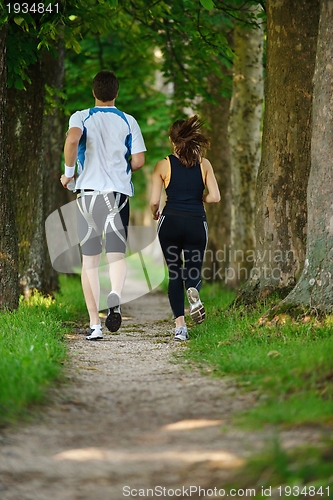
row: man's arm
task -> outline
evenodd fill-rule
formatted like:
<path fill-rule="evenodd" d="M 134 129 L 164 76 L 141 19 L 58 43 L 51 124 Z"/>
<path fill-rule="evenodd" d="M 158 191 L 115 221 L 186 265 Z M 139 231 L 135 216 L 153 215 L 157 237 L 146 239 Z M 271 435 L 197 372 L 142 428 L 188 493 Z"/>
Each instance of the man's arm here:
<path fill-rule="evenodd" d="M 74 167 L 76 160 L 78 152 L 78 147 L 80 139 L 82 135 L 82 130 L 77 127 L 71 127 L 68 132 L 65 143 L 64 150 L 64 155 L 65 165 L 68 167 Z M 63 174 L 60 179 L 63 186 L 66 188 L 71 179 L 74 177 L 74 173 L 73 176 L 69 177 Z"/>
<path fill-rule="evenodd" d="M 130 162 L 131 166 L 131 170 L 134 171 L 138 170 L 143 167 L 145 160 L 145 156 L 143 152 L 138 153 L 132 154 L 132 156 Z"/>

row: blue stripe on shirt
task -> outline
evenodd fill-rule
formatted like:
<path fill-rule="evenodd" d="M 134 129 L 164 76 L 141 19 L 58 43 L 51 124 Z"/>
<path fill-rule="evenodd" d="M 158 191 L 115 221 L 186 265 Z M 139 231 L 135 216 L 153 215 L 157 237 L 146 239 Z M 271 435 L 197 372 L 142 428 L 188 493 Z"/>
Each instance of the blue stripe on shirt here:
<path fill-rule="evenodd" d="M 88 120 L 90 116 L 99 112 L 107 112 L 115 114 L 123 119 L 126 123 L 129 129 L 129 133 L 125 139 L 125 145 L 127 150 L 125 157 L 127 164 L 126 172 L 128 175 L 131 170 L 131 166 L 129 160 L 130 155 L 131 157 L 132 143 L 132 135 L 129 123 L 124 112 L 116 108 L 95 107 L 89 109 L 89 114 L 83 123 L 84 123 Z M 79 149 L 78 160 L 82 170 L 84 169 L 84 165 L 86 146 L 86 130 L 85 125 L 83 132 L 84 138 L 82 135 L 79 145 Z M 82 141 L 82 147 L 81 144 L 81 139 Z"/>

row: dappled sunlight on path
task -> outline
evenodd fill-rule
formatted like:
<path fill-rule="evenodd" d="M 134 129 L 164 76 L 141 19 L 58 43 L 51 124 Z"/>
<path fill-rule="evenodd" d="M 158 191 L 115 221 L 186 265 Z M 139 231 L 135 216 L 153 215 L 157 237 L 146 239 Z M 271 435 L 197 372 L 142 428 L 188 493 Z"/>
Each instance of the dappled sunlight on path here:
<path fill-rule="evenodd" d="M 194 485 L 202 487 L 222 487 L 232 471 L 237 470 L 248 457 L 271 441 L 274 433 L 270 430 L 249 431 L 235 428 L 232 424 L 232 417 L 239 410 L 251 407 L 256 400 L 251 393 L 240 393 L 232 380 L 209 378 L 179 360 L 179 354 L 187 347 L 172 340 L 173 324 L 166 295 L 158 292 L 147 294 L 123 306 L 124 320 L 119 332 L 112 334 L 106 332 L 102 341 L 92 343 L 85 340 L 85 330 L 79 327 L 68 336 L 70 358 L 67 383 L 52 391 L 50 404 L 37 409 L 28 424 L 2 429 L 0 433 L 0 500 L 119 500 L 141 488 L 153 488 L 157 486 L 174 489 Z M 312 436 L 307 430 L 296 435 L 285 430 L 282 437 L 285 442 L 294 445 L 301 440 L 311 441 Z"/>

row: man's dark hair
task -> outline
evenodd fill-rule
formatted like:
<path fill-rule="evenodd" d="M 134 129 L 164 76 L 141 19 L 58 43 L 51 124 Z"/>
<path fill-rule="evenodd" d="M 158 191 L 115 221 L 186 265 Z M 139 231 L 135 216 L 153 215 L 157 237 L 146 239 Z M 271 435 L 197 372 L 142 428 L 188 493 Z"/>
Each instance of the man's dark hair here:
<path fill-rule="evenodd" d="M 117 95 L 119 87 L 119 83 L 117 78 L 115 74 L 111 71 L 101 71 L 93 78 L 93 90 L 96 98 L 103 102 L 112 101 Z"/>

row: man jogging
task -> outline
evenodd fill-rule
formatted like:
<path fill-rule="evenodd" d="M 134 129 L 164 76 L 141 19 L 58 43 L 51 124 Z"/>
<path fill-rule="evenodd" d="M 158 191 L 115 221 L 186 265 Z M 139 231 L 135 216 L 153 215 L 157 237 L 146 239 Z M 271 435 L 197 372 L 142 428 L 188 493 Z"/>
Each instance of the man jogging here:
<path fill-rule="evenodd" d="M 111 291 L 107 298 L 108 314 L 104 325 L 112 332 L 118 331 L 121 324 L 121 296 L 126 276 L 127 268 L 125 257 L 127 235 L 129 220 L 129 197 L 133 195 L 132 172 L 141 168 L 144 164 L 145 144 L 137 121 L 130 115 L 115 108 L 115 100 L 118 95 L 119 83 L 114 73 L 110 71 L 100 71 L 93 80 L 93 94 L 95 98 L 95 107 L 76 112 L 70 117 L 69 128 L 64 148 L 65 172 L 60 178 L 62 185 L 66 188 L 75 175 L 75 165 L 79 166 L 75 188 L 77 199 L 78 232 L 82 254 L 82 286 L 86 304 L 90 319 L 90 333 L 86 336 L 87 340 L 98 340 L 103 338 L 102 327 L 99 316 L 100 285 L 98 271 L 102 249 L 102 235 L 105 239 L 105 247 L 111 284 Z"/>

